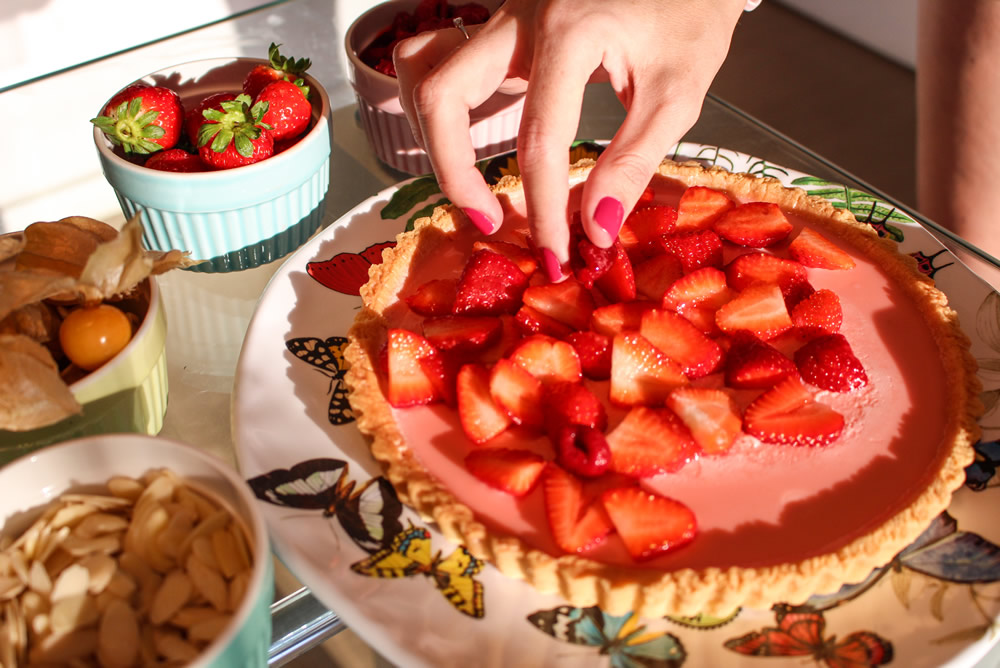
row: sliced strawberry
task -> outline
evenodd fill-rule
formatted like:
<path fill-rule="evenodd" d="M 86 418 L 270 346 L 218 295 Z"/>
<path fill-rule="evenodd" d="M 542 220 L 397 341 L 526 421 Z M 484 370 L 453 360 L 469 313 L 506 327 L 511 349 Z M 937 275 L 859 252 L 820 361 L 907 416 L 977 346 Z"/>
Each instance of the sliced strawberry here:
<path fill-rule="evenodd" d="M 617 239 L 611 248 L 615 254 L 614 260 L 609 268 L 596 282 L 596 286 L 607 299 L 612 302 L 621 302 L 634 300 L 637 292 L 635 279 L 631 261 L 620 242 Z"/>
<path fill-rule="evenodd" d="M 590 329 L 595 332 L 610 337 L 625 331 L 638 331 L 640 326 L 643 313 L 656 307 L 655 303 L 642 301 L 627 302 L 612 304 L 595 309 L 591 316 Z"/>
<path fill-rule="evenodd" d="M 609 446 L 602 430 L 582 425 L 565 425 L 555 432 L 554 440 L 557 454 L 557 463 L 568 471 L 583 478 L 595 478 L 605 473 L 608 469 L 611 457 Z"/>
<path fill-rule="evenodd" d="M 514 318 L 521 332 L 526 336 L 537 334 L 545 335 L 555 338 L 563 338 L 574 332 L 573 328 L 525 304 L 515 314 Z"/>
<path fill-rule="evenodd" d="M 650 559 L 690 542 L 698 532 L 694 513 L 681 502 L 637 488 L 621 488 L 605 492 L 601 498 L 612 523 L 633 559 L 640 561 Z"/>
<path fill-rule="evenodd" d="M 727 212 L 714 223 L 713 228 L 722 238 L 738 245 L 759 248 L 768 247 L 786 239 L 794 228 L 777 204 L 766 202 L 748 202 L 739 205 Z"/>
<path fill-rule="evenodd" d="M 684 275 L 672 284 L 663 295 L 662 308 L 675 311 L 686 307 L 701 306 L 717 309 L 727 302 L 734 296 L 734 292 L 728 286 L 725 274 L 719 269 L 712 267 L 705 267 Z"/>
<path fill-rule="evenodd" d="M 721 330 L 731 334 L 738 330 L 747 330 L 763 340 L 771 339 L 790 328 L 792 323 L 779 287 L 772 284 L 759 284 L 748 287 L 719 309 L 716 314 L 716 322 Z"/>
<path fill-rule="evenodd" d="M 807 267 L 836 270 L 846 270 L 854 267 L 855 263 L 851 256 L 819 233 L 809 228 L 803 228 L 790 244 L 788 250 L 792 258 Z"/>
<path fill-rule="evenodd" d="M 387 356 L 387 399 L 391 405 L 398 408 L 431 403 L 443 399 L 434 381 L 427 373 L 421 364 L 422 360 L 435 358 L 441 356 L 436 348 L 421 335 L 402 329 L 390 329 L 388 333 Z"/>
<path fill-rule="evenodd" d="M 516 497 L 525 496 L 535 487 L 547 465 L 546 459 L 531 451 L 506 448 L 484 448 L 471 451 L 465 458 L 465 466 L 472 475 L 492 487 L 508 493 Z"/>
<path fill-rule="evenodd" d="M 751 252 L 736 257 L 725 266 L 726 281 L 734 290 L 741 291 L 754 284 L 769 283 L 778 285 L 786 297 L 801 284 L 807 282 L 807 273 L 805 268 L 797 262 L 764 252 Z"/>
<path fill-rule="evenodd" d="M 438 355 L 421 357 L 418 361 L 421 368 L 434 387 L 443 402 L 453 408 L 456 404 L 456 391 L 455 384 L 457 373 L 461 363 L 457 358 L 445 352 Z"/>
<path fill-rule="evenodd" d="M 531 277 L 537 269 L 538 264 L 531 250 L 525 247 L 512 242 L 502 241 L 494 241 L 478 240 L 473 243 L 473 251 L 484 250 L 489 250 L 504 256 L 514 262 L 518 267 L 527 277 Z"/>
<path fill-rule="evenodd" d="M 733 337 L 731 346 L 726 357 L 725 370 L 725 385 L 737 389 L 769 389 L 786 377 L 797 374 L 798 370 L 792 360 L 770 345 L 760 340 L 749 332 L 737 331 Z"/>
<path fill-rule="evenodd" d="M 524 291 L 523 298 L 524 304 L 576 330 L 586 329 L 593 311 L 596 305 L 590 291 L 575 279 L 571 278 L 559 283 L 547 283 L 529 287 Z"/>
<path fill-rule="evenodd" d="M 600 248 L 585 238 L 580 238 L 576 243 L 577 254 L 571 257 L 571 264 L 577 280 L 588 289 L 593 287 L 596 281 L 608 271 L 614 261 L 616 254 L 614 247 Z"/>
<path fill-rule="evenodd" d="M 805 338 L 813 338 L 827 334 L 834 334 L 838 333 L 842 324 L 843 316 L 840 300 L 836 293 L 827 289 L 820 289 L 797 303 L 791 311 L 791 318 L 798 334 Z"/>
<path fill-rule="evenodd" d="M 606 437 L 611 454 L 610 470 L 626 475 L 636 477 L 647 477 L 676 471 L 697 456 L 698 448 L 688 429 L 670 410 L 649 408 L 645 406 L 634 406 L 625 417 Z"/>
<path fill-rule="evenodd" d="M 674 207 L 666 205 L 652 205 L 634 209 L 623 222 L 618 237 L 628 255 L 632 258 L 639 260 L 661 253 L 660 239 L 663 235 L 673 232 L 678 215 L 677 211 Z"/>
<path fill-rule="evenodd" d="M 684 272 L 689 273 L 697 269 L 708 266 L 721 268 L 723 264 L 723 247 L 721 238 L 713 230 L 701 230 L 701 231 L 677 233 L 662 236 L 661 244 L 664 250 L 668 253 L 675 256 L 681 261 Z"/>
<path fill-rule="evenodd" d="M 583 483 L 575 476 L 556 465 L 549 463 L 542 475 L 542 483 L 547 519 L 555 541 L 560 548 L 569 553 L 579 553 L 588 551 L 601 544 L 614 529 L 601 501 L 588 502 L 584 494 Z"/>
<path fill-rule="evenodd" d="M 424 337 L 440 350 L 444 351 L 469 352 L 482 350 L 496 343 L 501 333 L 501 322 L 497 317 L 444 315 L 425 319 L 422 325 Z"/>
<path fill-rule="evenodd" d="M 511 423 L 511 419 L 504 410 L 493 401 L 490 391 L 490 370 L 479 364 L 465 364 L 458 372 L 456 382 L 458 413 L 463 430 L 469 439 L 477 444 L 485 443 L 504 431 Z"/>
<path fill-rule="evenodd" d="M 609 398 L 613 403 L 624 406 L 662 404 L 672 389 L 688 382 L 680 366 L 641 335 L 637 333 L 623 333 L 615 336 L 612 345 L 612 366 L 610 382 Z"/>
<path fill-rule="evenodd" d="M 844 428 L 844 418 L 830 407 L 815 400 L 798 376 L 790 376 L 752 402 L 744 412 L 744 430 L 764 442 L 779 444 L 809 447 L 827 445 L 838 438 Z"/>
<path fill-rule="evenodd" d="M 502 255 L 488 250 L 480 250 L 474 252 L 466 265 L 458 282 L 457 291 L 453 311 L 456 315 L 499 315 L 503 313 L 514 313 L 519 308 L 522 295 L 528 284 L 528 279 L 515 263 Z"/>
<path fill-rule="evenodd" d="M 505 314 L 499 317 L 501 324 L 501 333 L 498 341 L 492 346 L 486 350 L 480 353 L 478 361 L 487 364 L 493 363 L 502 358 L 508 357 L 516 347 L 523 340 L 523 333 L 514 316 Z"/>
<path fill-rule="evenodd" d="M 797 350 L 795 354 L 795 362 L 804 381 L 833 392 L 849 392 L 868 385 L 868 377 L 860 361 L 856 356 L 846 338 L 840 333 L 826 335 L 813 339 Z"/>
<path fill-rule="evenodd" d="M 544 421 L 544 416 L 542 400 L 542 386 L 539 380 L 526 371 L 523 367 L 507 359 L 499 359 L 491 370 L 489 388 L 491 396 L 495 403 L 503 409 L 515 423 L 529 427 L 542 428 Z"/>
<path fill-rule="evenodd" d="M 675 256 L 667 254 L 660 254 L 638 263 L 633 268 L 638 298 L 650 299 L 659 303 L 668 288 L 683 275 L 683 270 L 680 262 Z"/>
<path fill-rule="evenodd" d="M 709 336 L 714 336 L 721 333 L 716 323 L 715 317 L 717 309 L 710 306 L 688 306 L 679 308 L 677 313 L 693 324 L 701 332 Z"/>
<path fill-rule="evenodd" d="M 678 213 L 676 227 L 676 231 L 684 232 L 710 229 L 717 219 L 735 206 L 734 202 L 723 192 L 702 186 L 689 186 L 681 196 L 678 206 Z"/>
<path fill-rule="evenodd" d="M 510 355 L 511 360 L 525 369 L 543 383 L 563 381 L 574 382 L 581 380 L 582 376 L 580 361 L 571 345 L 542 335 L 534 335 L 523 340 Z"/>
<path fill-rule="evenodd" d="M 667 399 L 667 404 L 688 428 L 693 438 L 707 454 L 719 454 L 729 450 L 736 438 L 742 431 L 742 417 L 737 406 L 730 395 L 721 389 L 702 387 L 681 387 L 673 391 Z"/>
<path fill-rule="evenodd" d="M 605 380 L 610 377 L 611 367 L 611 342 L 609 337 L 592 331 L 585 330 L 569 334 L 565 339 L 575 350 L 580 360 L 582 373 L 585 377 L 595 380 Z"/>
<path fill-rule="evenodd" d="M 651 204 L 655 198 L 655 191 L 651 186 L 647 186 L 642 193 L 633 209 L 634 210 Z"/>
<path fill-rule="evenodd" d="M 603 432 L 607 426 L 607 416 L 604 406 L 594 393 L 580 382 L 552 382 L 543 386 L 542 395 L 542 406 L 547 433 L 553 438 L 559 429 L 565 426 L 579 425 L 596 428 Z"/>
<path fill-rule="evenodd" d="M 452 313 L 457 289 L 457 279 L 433 279 L 419 286 L 413 294 L 405 298 L 408 307 L 417 314 L 425 316 L 438 316 Z"/>
<path fill-rule="evenodd" d="M 687 319 L 670 311 L 656 309 L 647 312 L 643 315 L 639 332 L 649 341 L 679 365 L 686 376 L 691 379 L 699 378 L 714 372 L 722 359 L 722 351 L 718 343 L 709 338 Z"/>

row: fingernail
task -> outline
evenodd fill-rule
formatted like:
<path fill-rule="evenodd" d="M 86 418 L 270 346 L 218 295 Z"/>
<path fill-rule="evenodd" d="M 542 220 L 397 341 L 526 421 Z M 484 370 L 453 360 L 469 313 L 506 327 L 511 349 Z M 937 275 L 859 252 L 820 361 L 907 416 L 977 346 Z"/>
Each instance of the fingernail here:
<path fill-rule="evenodd" d="M 611 197 L 604 197 L 599 202 L 594 212 L 594 219 L 600 227 L 606 231 L 612 243 L 617 236 L 622 225 L 624 214 L 624 208 L 621 202 L 615 198 Z"/>
<path fill-rule="evenodd" d="M 480 231 L 481 232 L 486 235 L 492 234 L 494 230 L 494 224 L 486 215 L 479 211 L 471 208 L 462 209 L 465 214 Z"/>
<path fill-rule="evenodd" d="M 554 283 L 560 282 L 566 278 L 566 275 L 563 271 L 561 264 L 555 254 L 550 249 L 542 248 L 542 258 L 545 271 L 550 281 Z"/>

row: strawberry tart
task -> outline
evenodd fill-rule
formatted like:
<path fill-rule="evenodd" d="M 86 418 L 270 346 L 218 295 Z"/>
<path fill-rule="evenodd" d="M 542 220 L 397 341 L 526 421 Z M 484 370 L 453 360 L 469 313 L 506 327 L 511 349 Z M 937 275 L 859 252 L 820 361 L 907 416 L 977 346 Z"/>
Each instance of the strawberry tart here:
<path fill-rule="evenodd" d="M 739 606 L 766 607 L 778 602 L 796 603 L 862 579 L 912 541 L 947 504 L 961 483 L 978 434 L 979 388 L 969 344 L 944 296 L 895 246 L 826 201 L 770 179 L 665 161 L 610 249 L 596 248 L 572 221 L 572 277 L 554 285 L 543 278 L 528 233 L 521 182 L 508 176 L 495 187 L 506 213 L 501 232 L 483 238 L 454 207 L 440 207 L 386 251 L 361 292 L 364 305 L 350 332 L 348 384 L 359 427 L 403 500 L 437 523 L 444 534 L 512 576 L 581 606 L 598 605 L 612 614 L 727 614 Z M 585 160 L 571 168 L 571 207 L 593 164 Z"/>

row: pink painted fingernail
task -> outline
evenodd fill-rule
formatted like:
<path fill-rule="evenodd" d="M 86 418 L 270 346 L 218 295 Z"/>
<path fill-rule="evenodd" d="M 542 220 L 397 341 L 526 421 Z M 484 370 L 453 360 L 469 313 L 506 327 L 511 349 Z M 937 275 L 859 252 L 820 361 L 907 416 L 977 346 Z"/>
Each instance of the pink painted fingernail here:
<path fill-rule="evenodd" d="M 542 252 L 542 257 L 545 270 L 550 282 L 557 283 L 567 278 L 558 259 L 554 253 L 549 249 L 543 247 Z"/>
<path fill-rule="evenodd" d="M 624 208 L 621 202 L 615 198 L 611 197 L 604 197 L 599 202 L 594 212 L 594 219 L 600 227 L 607 232 L 612 242 L 617 237 L 623 221 L 624 215 Z"/>
<path fill-rule="evenodd" d="M 471 208 L 462 209 L 465 214 L 480 231 L 485 235 L 493 234 L 494 229 L 494 224 L 486 215 L 479 211 Z"/>

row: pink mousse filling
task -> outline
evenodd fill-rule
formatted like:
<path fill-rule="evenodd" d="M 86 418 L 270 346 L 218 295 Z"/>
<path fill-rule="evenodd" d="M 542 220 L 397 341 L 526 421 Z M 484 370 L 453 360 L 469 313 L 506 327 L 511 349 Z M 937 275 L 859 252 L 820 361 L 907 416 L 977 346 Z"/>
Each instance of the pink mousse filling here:
<path fill-rule="evenodd" d="M 844 414 L 847 427 L 836 443 L 817 449 L 764 444 L 745 434 L 727 454 L 701 457 L 676 472 L 642 480 L 641 485 L 689 505 L 697 518 L 699 533 L 692 543 L 650 561 L 635 564 L 615 535 L 585 556 L 605 563 L 667 569 L 740 566 L 755 567 L 794 562 L 836 550 L 880 525 L 909 505 L 930 482 L 942 455 L 944 377 L 937 348 L 917 308 L 896 291 L 891 280 L 878 266 L 859 257 L 851 271 L 807 270 L 814 289 L 831 288 L 840 298 L 844 314 L 842 331 L 867 371 L 869 386 L 851 394 L 818 393 L 817 398 Z M 462 460 L 475 447 L 462 433 L 456 412 L 442 405 L 393 410 L 407 444 L 424 466 L 491 529 L 520 537 L 526 544 L 554 555 L 561 554 L 548 529 L 541 488 L 520 499 L 488 487 L 466 471 Z M 450 247 L 435 255 L 433 266 L 423 266 L 412 272 L 399 296 L 406 296 L 426 280 L 458 275 L 477 235 L 469 227 L 460 232 Z M 515 427 L 483 446 L 527 447 L 552 456 L 549 440 Z M 419 331 L 421 319 L 403 307 L 387 314 L 392 326 Z M 513 229 L 525 229 L 523 213 L 509 204 L 503 231 L 490 239 L 511 238 Z M 657 185 L 656 202 L 676 205 L 682 186 L 665 180 Z M 609 406 L 609 431 L 623 416 L 625 411 Z M 721 385 L 721 373 L 697 382 Z M 591 383 L 601 396 L 607 396 L 607 383 Z M 727 247 L 727 259 L 746 250 Z M 789 213 L 794 226 L 804 222 Z"/>

